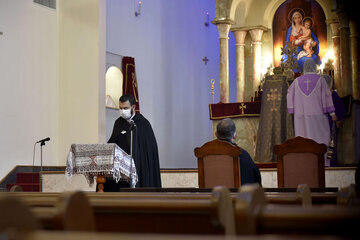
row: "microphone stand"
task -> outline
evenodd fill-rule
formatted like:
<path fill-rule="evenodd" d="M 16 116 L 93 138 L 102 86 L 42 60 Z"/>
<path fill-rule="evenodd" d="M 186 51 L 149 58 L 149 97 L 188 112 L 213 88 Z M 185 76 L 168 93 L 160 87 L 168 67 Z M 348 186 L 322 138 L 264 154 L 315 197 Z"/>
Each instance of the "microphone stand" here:
<path fill-rule="evenodd" d="M 43 163 L 41 162 L 43 162 L 42 158 L 43 160 L 42 153 L 42 148 L 45 144 L 45 141 L 40 141 L 40 149 L 41 147 L 40 156 L 41 161 L 40 176 L 40 192 L 42 192 L 43 188 L 43 184 L 42 171 L 42 167 Z"/>
<path fill-rule="evenodd" d="M 130 158 L 131 156 L 130 163 L 130 172 L 129 170 L 130 176 L 130 186 L 131 188 L 132 180 L 132 174 L 131 169 L 132 171 L 133 154 L 133 131 L 135 126 L 136 128 L 136 125 L 134 121 L 130 121 L 129 124 L 130 122 Z"/>

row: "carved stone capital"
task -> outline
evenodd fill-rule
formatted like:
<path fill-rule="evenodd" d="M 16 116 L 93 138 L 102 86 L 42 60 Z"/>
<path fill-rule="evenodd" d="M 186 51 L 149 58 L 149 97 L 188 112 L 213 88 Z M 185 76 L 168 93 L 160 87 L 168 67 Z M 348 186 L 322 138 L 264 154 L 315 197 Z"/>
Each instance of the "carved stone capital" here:
<path fill-rule="evenodd" d="M 332 33 L 333 37 L 339 37 L 339 23 L 338 21 L 334 21 L 329 23 Z"/>
<path fill-rule="evenodd" d="M 339 20 L 339 27 L 340 29 L 345 28 L 349 28 L 349 19 L 346 12 L 342 11 L 338 11 L 337 13 Z"/>
<path fill-rule="evenodd" d="M 247 32 L 248 31 L 240 30 L 236 30 L 238 31 L 233 31 L 234 37 L 235 37 L 236 45 L 240 45 L 241 46 L 245 45 L 245 39 Z"/>
<path fill-rule="evenodd" d="M 350 37 L 359 37 L 360 33 L 360 31 L 358 22 L 352 20 L 349 22 L 350 30 Z"/>
<path fill-rule="evenodd" d="M 261 44 L 261 40 L 264 30 L 262 29 L 252 29 L 250 30 L 249 31 L 249 32 L 251 36 L 253 44 Z"/>
<path fill-rule="evenodd" d="M 220 39 L 223 38 L 228 39 L 229 32 L 230 28 L 230 24 L 226 24 L 222 23 L 220 24 L 218 24 L 216 25 L 218 29 L 219 33 L 219 37 Z"/>

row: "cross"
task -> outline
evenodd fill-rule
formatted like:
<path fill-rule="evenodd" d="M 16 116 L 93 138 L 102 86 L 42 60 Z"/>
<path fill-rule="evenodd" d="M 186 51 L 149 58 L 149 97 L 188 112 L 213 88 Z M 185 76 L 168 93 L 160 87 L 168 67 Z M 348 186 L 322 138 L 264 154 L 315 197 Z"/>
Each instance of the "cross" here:
<path fill-rule="evenodd" d="M 281 94 L 279 93 L 277 93 L 277 89 L 270 89 L 271 94 L 267 94 L 267 101 L 272 101 L 272 106 L 271 111 L 277 111 L 277 109 L 275 105 L 275 101 L 277 100 L 281 100 Z"/>
<path fill-rule="evenodd" d="M 206 56 L 205 56 L 202 60 L 205 64 L 206 65 L 209 60 Z"/>
<path fill-rule="evenodd" d="M 239 108 L 242 112 L 243 115 L 244 113 L 244 109 L 246 109 L 246 105 L 243 104 L 245 103 L 241 103 L 241 107 L 240 105 Z"/>
<path fill-rule="evenodd" d="M 308 77 L 307 80 L 305 82 L 307 85 L 307 92 L 309 89 L 309 83 L 311 82 Z"/>

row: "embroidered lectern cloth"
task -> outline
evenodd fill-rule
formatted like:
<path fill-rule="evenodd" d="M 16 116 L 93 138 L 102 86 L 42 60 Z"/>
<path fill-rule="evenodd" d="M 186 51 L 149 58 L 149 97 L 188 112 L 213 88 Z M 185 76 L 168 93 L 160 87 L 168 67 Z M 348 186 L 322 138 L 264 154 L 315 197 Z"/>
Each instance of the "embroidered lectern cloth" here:
<path fill-rule="evenodd" d="M 68 178 L 76 174 L 83 174 L 86 178 L 90 186 L 94 183 L 95 176 L 102 174 L 108 177 L 112 177 L 117 183 L 120 179 L 129 182 L 131 187 L 135 187 L 138 180 L 138 178 L 134 161 L 130 156 L 117 145 L 112 143 L 113 144 L 72 144 L 68 156 L 66 169 L 65 173 Z"/>

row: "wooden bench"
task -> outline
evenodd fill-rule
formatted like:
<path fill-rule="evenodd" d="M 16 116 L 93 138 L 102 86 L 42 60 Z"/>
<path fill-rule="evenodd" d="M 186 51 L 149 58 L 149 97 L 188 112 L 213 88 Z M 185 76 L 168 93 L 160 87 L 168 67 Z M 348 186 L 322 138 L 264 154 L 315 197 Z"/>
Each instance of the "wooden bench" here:
<path fill-rule="evenodd" d="M 104 198 L 108 199 L 113 198 L 115 199 L 120 198 L 163 198 L 186 199 L 206 199 L 211 196 L 211 192 L 153 192 L 138 191 L 133 192 L 103 193 L 101 194 L 93 192 L 85 192 L 86 195 L 90 200 L 94 198 Z M 10 193 L 14 196 L 22 197 L 27 201 L 29 205 L 34 206 L 53 206 L 56 201 L 56 199 L 61 193 L 44 193 L 24 192 L 19 193 Z M 297 192 L 300 189 L 291 189 L 291 192 L 284 192 L 282 188 L 280 192 L 275 192 L 275 189 L 271 189 L 271 192 L 264 192 L 268 203 L 277 204 L 301 204 L 302 201 Z M 338 192 L 310 192 L 312 204 L 336 204 L 337 202 Z M 231 192 L 230 195 L 232 199 L 235 199 L 237 195 L 237 192 Z"/>
<path fill-rule="evenodd" d="M 38 197 L 42 194 L 38 194 L 37 197 L 31 198 L 16 196 L 12 194 L 1 194 L 0 197 L 5 200 L 14 202 L 11 204 L 0 203 L 2 209 L 3 208 L 7 211 L 14 212 L 14 215 L 21 218 L 21 212 L 23 212 L 24 216 L 30 215 L 31 216 L 35 216 L 36 220 L 34 223 L 42 225 L 42 229 L 70 230 L 83 231 L 94 231 L 95 228 L 93 212 L 87 197 L 83 192 L 75 192 L 73 193 L 64 193 L 51 197 Z M 34 204 L 35 206 L 29 207 L 29 202 L 33 201 L 41 201 Z M 1 219 L 3 219 L 3 215 L 1 215 Z M 18 215 L 15 214 L 19 211 Z M 16 220 L 14 220 L 15 224 Z"/>
<path fill-rule="evenodd" d="M 95 217 L 96 231 L 126 232 L 163 233 L 211 234 L 235 234 L 234 216 L 230 194 L 227 188 L 216 187 L 212 193 L 202 198 L 181 198 L 168 198 L 164 195 L 159 197 L 155 194 L 140 197 L 134 195 L 122 197 L 117 194 L 94 194 L 91 196 L 87 196 L 93 213 Z M 44 229 L 63 229 L 57 225 L 56 217 L 58 212 L 57 208 L 58 196 L 52 194 L 40 196 L 42 194 L 18 194 L 24 203 L 31 207 L 31 211 L 37 218 L 41 222 Z"/>
<path fill-rule="evenodd" d="M 71 209 L 68 201 L 64 201 L 66 195 L 55 193 L 8 193 L 6 194 L 15 197 L 31 207 L 31 211 L 42 225 L 43 229 L 68 230 L 72 228 L 79 230 L 91 230 L 119 232 L 208 234 L 235 234 L 235 221 L 237 234 L 271 233 L 279 234 L 292 232 L 299 233 L 307 232 L 312 233 L 318 232 L 325 233 L 329 226 L 336 226 L 341 219 L 340 227 L 348 230 L 348 226 L 359 223 L 359 208 L 350 208 L 335 206 L 310 207 L 310 190 L 305 186 L 298 186 L 298 193 L 279 193 L 280 195 L 289 194 L 284 198 L 295 199 L 298 205 L 290 204 L 269 204 L 262 188 L 250 185 L 242 187 L 239 193 L 229 193 L 228 189 L 217 187 L 212 193 L 107 193 L 103 194 L 93 193 L 79 193 L 81 198 L 74 202 Z M 85 215 L 80 212 L 94 213 L 95 227 L 89 227 L 92 223 L 87 223 L 86 219 L 90 219 L 91 215 L 84 220 Z M 84 202 L 88 202 L 88 207 L 83 208 L 79 213 L 78 209 Z M 73 226 L 79 222 L 84 226 Z M 340 234 L 332 229 L 331 233 Z M 352 194 L 342 194 L 347 197 Z M 236 217 L 234 222 L 234 212 Z M 66 226 L 67 221 L 70 226 Z"/>
<path fill-rule="evenodd" d="M 307 205 L 303 206 L 266 204 L 266 200 L 264 192 L 259 186 L 254 185 L 250 185 L 242 188 L 235 202 L 235 218 L 237 234 L 331 234 L 345 236 L 350 236 L 356 233 L 357 229 L 360 224 L 360 206 L 351 207 L 340 205 L 331 205 L 315 206 Z"/>
<path fill-rule="evenodd" d="M 290 239 L 301 240 L 342 240 L 343 238 L 332 236 L 327 235 L 321 236 L 302 236 L 298 237 L 293 235 L 270 235 L 239 236 L 235 236 L 207 235 L 196 235 L 166 234 L 134 234 L 112 233 L 98 233 L 87 232 L 43 231 L 31 231 L 33 232 L 4 234 L 4 239 L 25 240 L 95 240 L 117 240 L 121 239 L 132 240 L 144 240 L 142 239 L 151 240 L 187 240 L 191 239 L 196 240 L 265 240 L 286 240 Z"/>

